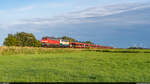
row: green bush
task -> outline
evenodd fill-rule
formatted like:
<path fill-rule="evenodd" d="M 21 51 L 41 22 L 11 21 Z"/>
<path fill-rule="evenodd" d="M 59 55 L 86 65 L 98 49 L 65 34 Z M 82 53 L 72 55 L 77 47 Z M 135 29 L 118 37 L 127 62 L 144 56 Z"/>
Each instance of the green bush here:
<path fill-rule="evenodd" d="M 31 33 L 19 32 L 21 33 L 17 33 L 13 35 L 14 34 L 8 34 L 8 35 L 7 39 L 6 37 L 4 43 L 2 43 L 6 46 L 19 46 L 26 47 L 24 46 L 33 47 L 40 47 L 41 45 L 40 41 L 36 39 L 34 35 Z"/>

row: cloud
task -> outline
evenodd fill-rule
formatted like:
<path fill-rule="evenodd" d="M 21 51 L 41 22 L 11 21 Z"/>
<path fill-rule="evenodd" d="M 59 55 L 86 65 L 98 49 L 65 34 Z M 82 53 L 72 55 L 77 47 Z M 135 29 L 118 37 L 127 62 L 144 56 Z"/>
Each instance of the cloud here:
<path fill-rule="evenodd" d="M 143 4 L 135 3 L 129 4 L 117 4 L 109 5 L 101 7 L 102 6 L 92 7 L 88 8 L 80 11 L 70 12 L 66 14 L 58 16 L 55 16 L 51 18 L 40 18 L 24 19 L 20 20 L 22 21 L 17 21 L 10 24 L 4 25 L 4 24 L 2 25 L 5 30 L 12 31 L 28 31 L 39 32 L 44 29 L 49 28 L 49 29 L 56 28 L 60 27 L 60 25 L 72 25 L 85 24 L 85 25 L 90 23 L 97 24 L 105 25 L 120 26 L 130 25 L 139 24 L 150 24 L 149 21 L 150 19 L 147 12 L 145 14 L 143 11 L 139 11 L 139 10 L 143 10 L 147 8 L 150 8 L 150 4 L 145 3 Z M 36 7 L 34 6 L 31 6 L 23 8 L 17 10 L 19 11 L 28 10 L 31 10 Z M 134 11 L 133 13 L 131 12 Z M 135 12 L 138 11 L 140 12 Z M 62 29 L 64 28 L 63 26 Z M 29 29 L 26 29 L 27 28 Z"/>
<path fill-rule="evenodd" d="M 28 19 L 24 19 L 15 23 L 11 25 L 9 25 L 8 29 L 11 28 L 12 30 L 23 31 L 28 31 L 39 32 L 42 30 L 49 28 L 49 30 L 52 29 L 56 28 L 56 30 L 62 26 L 65 25 L 69 25 L 92 24 L 98 25 L 100 27 L 104 27 L 108 25 L 113 27 L 115 26 L 119 26 L 118 28 L 125 28 L 120 26 L 128 26 L 139 24 L 150 24 L 149 22 L 150 20 L 149 16 L 150 12 L 144 10 L 149 10 L 150 8 L 150 4 L 148 3 L 142 3 L 144 4 L 138 3 L 131 3 L 129 4 L 116 4 L 104 6 L 102 7 L 100 6 L 88 8 L 84 10 L 72 12 L 63 15 L 57 16 L 52 17 L 54 18 L 38 18 Z M 63 29 L 65 29 L 65 27 L 60 28 Z M 73 28 L 72 26 L 71 28 Z M 92 26 L 91 27 L 92 29 Z M 27 28 L 29 29 L 26 29 Z"/>
<path fill-rule="evenodd" d="M 28 11 L 34 9 L 36 7 L 32 6 L 26 6 L 28 7 L 24 7 L 15 9 L 15 11 L 20 12 Z"/>
<path fill-rule="evenodd" d="M 131 4 L 121 4 L 109 5 L 102 7 L 101 6 L 88 8 L 87 9 L 75 12 L 71 12 L 63 15 L 57 16 L 52 17 L 54 18 L 36 18 L 25 20 L 22 21 L 23 24 L 30 24 L 41 25 L 46 24 L 50 25 L 63 24 L 74 24 L 87 23 L 91 23 L 101 21 L 117 21 L 121 20 L 119 18 L 113 19 L 115 18 L 111 19 L 113 18 L 107 19 L 109 18 L 101 20 L 97 18 L 101 18 L 109 16 L 118 14 L 131 11 L 147 8 L 149 8 L 150 6 L 150 4 L 146 4 L 132 3 L 133 4 L 129 3 Z M 136 22 L 128 22 L 132 24 L 133 23 L 141 23 L 138 21 L 134 21 Z"/>

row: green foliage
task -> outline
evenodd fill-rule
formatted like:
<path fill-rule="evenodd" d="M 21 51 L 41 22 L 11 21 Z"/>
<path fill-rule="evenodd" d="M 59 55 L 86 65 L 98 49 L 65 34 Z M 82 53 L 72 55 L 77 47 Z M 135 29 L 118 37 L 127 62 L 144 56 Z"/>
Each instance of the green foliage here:
<path fill-rule="evenodd" d="M 85 41 L 85 43 L 92 44 L 94 44 L 90 41 Z"/>
<path fill-rule="evenodd" d="M 93 42 L 89 41 L 84 41 L 86 42 L 81 42 L 83 43 L 94 44 Z"/>
<path fill-rule="evenodd" d="M 16 36 L 12 35 L 13 34 L 8 34 L 8 36 L 9 37 L 5 38 L 4 45 L 9 46 L 19 46 L 20 41 L 18 40 L 17 40 Z"/>
<path fill-rule="evenodd" d="M 141 47 L 136 47 L 132 46 L 134 47 L 130 47 L 127 49 L 145 49 Z"/>
<path fill-rule="evenodd" d="M 17 33 L 13 35 L 14 34 L 8 34 L 8 35 L 7 39 L 6 37 L 4 43 L 2 43 L 6 46 L 19 46 L 26 47 L 24 46 L 35 47 L 40 47 L 41 45 L 40 41 L 36 39 L 34 35 L 31 33 L 19 32 L 21 33 Z"/>
<path fill-rule="evenodd" d="M 65 49 L 57 48 L 59 49 L 47 48 L 33 48 L 23 47 L 25 48 L 19 47 L 0 47 L 0 52 L 8 52 L 9 54 L 0 54 L 0 81 L 3 82 L 56 82 L 150 82 L 150 74 L 149 76 L 150 70 L 150 53 L 113 53 L 109 52 L 109 53 L 90 51 L 86 51 L 78 49 Z M 150 50 L 137 50 L 136 48 L 136 51 L 146 51 L 150 51 Z M 121 50 L 115 49 L 111 51 L 119 51 Z M 11 53 L 15 52 L 15 54 L 11 54 Z"/>
<path fill-rule="evenodd" d="M 68 40 L 71 42 L 74 42 L 78 40 L 75 39 L 67 36 L 63 36 L 62 38 L 61 36 L 61 39 Z"/>
<path fill-rule="evenodd" d="M 84 42 L 80 41 L 79 41 L 73 38 L 67 36 L 63 36 L 62 38 L 61 36 L 61 39 L 68 40 L 71 42 L 79 42 L 84 43 L 93 44 L 95 44 L 90 41 L 84 41 L 86 42 L 82 41 Z"/>

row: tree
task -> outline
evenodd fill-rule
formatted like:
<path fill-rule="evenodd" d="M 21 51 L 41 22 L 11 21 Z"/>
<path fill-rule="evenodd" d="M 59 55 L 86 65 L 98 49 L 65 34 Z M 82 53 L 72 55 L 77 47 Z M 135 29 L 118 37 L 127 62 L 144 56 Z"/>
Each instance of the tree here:
<path fill-rule="evenodd" d="M 63 36 L 62 38 L 61 36 L 61 39 L 68 40 L 71 42 L 79 42 L 84 43 L 93 44 L 95 44 L 90 41 L 84 41 L 86 42 L 83 41 L 79 41 L 73 38 L 67 36 Z"/>
<path fill-rule="evenodd" d="M 90 41 L 85 41 L 85 43 L 91 44 L 95 44 Z"/>
<path fill-rule="evenodd" d="M 70 42 L 74 42 L 78 40 L 75 39 L 67 36 L 64 36 L 60 38 L 64 40 L 69 40 Z"/>
<path fill-rule="evenodd" d="M 20 46 L 25 47 L 23 46 L 36 47 L 40 47 L 41 45 L 40 41 L 38 41 L 32 33 L 31 33 L 19 32 L 21 33 L 17 33 L 13 35 L 12 34 L 8 34 L 8 36 L 9 37 L 5 38 L 4 45 L 9 46 Z"/>
<path fill-rule="evenodd" d="M 18 40 L 17 39 L 14 35 L 10 34 L 9 33 L 7 39 L 6 37 L 4 43 L 3 44 L 7 46 L 19 46 L 20 41 Z"/>
<path fill-rule="evenodd" d="M 132 46 L 127 49 L 145 49 L 145 48 Z"/>

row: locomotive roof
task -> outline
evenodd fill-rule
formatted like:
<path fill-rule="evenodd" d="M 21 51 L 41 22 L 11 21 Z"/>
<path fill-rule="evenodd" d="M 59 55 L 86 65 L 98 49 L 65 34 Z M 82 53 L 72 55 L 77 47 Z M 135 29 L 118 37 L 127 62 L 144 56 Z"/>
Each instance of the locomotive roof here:
<path fill-rule="evenodd" d="M 66 41 L 66 42 L 70 40 L 61 39 L 63 38 L 50 37 L 46 36 L 48 37 L 43 37 L 42 39 L 48 38 L 52 40 L 59 40 Z"/>

